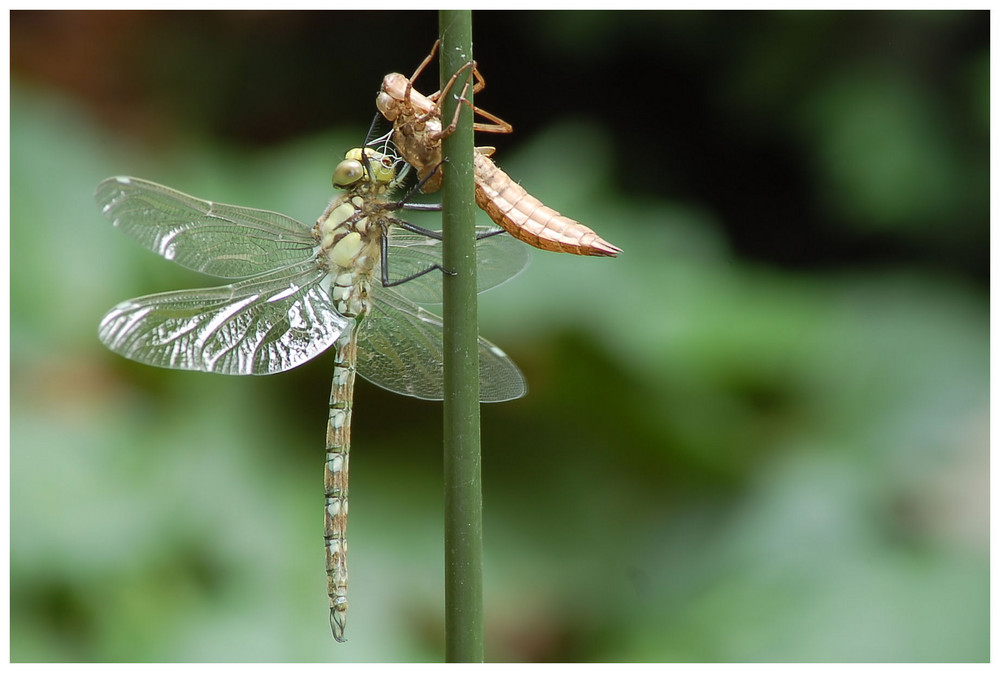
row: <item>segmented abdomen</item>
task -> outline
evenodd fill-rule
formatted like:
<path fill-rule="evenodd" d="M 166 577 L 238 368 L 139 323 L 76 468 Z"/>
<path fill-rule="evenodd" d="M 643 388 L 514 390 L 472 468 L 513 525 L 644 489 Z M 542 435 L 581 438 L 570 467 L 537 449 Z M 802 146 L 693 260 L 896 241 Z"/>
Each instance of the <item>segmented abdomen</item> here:
<path fill-rule="evenodd" d="M 591 256 L 615 256 L 622 250 L 603 239 L 588 227 L 544 205 L 502 171 L 485 155 L 477 151 L 475 157 L 476 202 L 493 220 L 516 238 L 544 250 Z"/>
<path fill-rule="evenodd" d="M 334 637 L 343 643 L 346 623 L 348 572 L 347 574 L 347 544 L 346 535 L 348 508 L 348 489 L 350 434 L 357 347 L 357 333 L 358 323 L 354 322 L 336 342 L 336 359 L 330 401 L 330 409 L 326 440 L 325 491 L 326 508 L 325 516 L 326 565 L 330 606 L 330 622 Z"/>

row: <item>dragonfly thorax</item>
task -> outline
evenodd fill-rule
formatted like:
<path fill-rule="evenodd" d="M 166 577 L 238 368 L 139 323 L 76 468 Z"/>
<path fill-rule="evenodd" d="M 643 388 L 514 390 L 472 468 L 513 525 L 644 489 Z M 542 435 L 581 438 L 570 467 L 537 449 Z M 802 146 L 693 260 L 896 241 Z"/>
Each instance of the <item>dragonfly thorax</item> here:
<path fill-rule="evenodd" d="M 369 202 L 360 196 L 348 194 L 334 200 L 317 223 L 317 237 L 320 243 L 319 258 L 329 272 L 328 283 L 328 292 L 337 311 L 346 317 L 360 317 L 368 312 L 372 273 L 379 261 L 381 252 L 380 244 L 385 225 L 379 211 L 367 206 Z"/>

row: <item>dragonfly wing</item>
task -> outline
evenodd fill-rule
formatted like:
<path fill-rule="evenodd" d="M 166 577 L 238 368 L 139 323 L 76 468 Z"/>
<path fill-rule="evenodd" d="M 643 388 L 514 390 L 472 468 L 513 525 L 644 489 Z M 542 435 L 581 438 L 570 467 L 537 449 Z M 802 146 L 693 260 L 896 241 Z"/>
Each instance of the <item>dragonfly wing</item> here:
<path fill-rule="evenodd" d="M 357 372 L 372 383 L 396 393 L 429 400 L 443 400 L 443 335 L 441 318 L 413 303 L 392 289 L 380 287 L 373 294 L 372 313 L 360 324 Z M 499 347 L 479 337 L 480 378 L 480 400 L 484 402 L 500 402 L 518 398 L 526 394 L 527 386 L 523 375 L 511 359 Z"/>
<path fill-rule="evenodd" d="M 325 274 L 311 261 L 226 286 L 149 295 L 120 303 L 103 318 L 99 327 L 99 339 L 112 350 L 132 360 L 155 366 L 235 375 L 268 374 L 286 371 L 311 359 L 332 345 L 351 321 L 335 312 L 332 302 L 318 284 Z"/>
<path fill-rule="evenodd" d="M 298 221 L 275 212 L 222 204 L 195 198 L 155 183 L 128 177 L 116 177 L 100 182 L 94 198 L 115 225 L 152 251 L 187 268 L 224 278 L 241 278 L 283 267 L 311 257 L 316 246 L 310 227 Z"/>
<path fill-rule="evenodd" d="M 477 292 L 483 292 L 499 285 L 519 274 L 527 265 L 531 248 L 496 227 L 476 226 L 477 237 L 491 231 L 504 232 L 479 239 L 477 243 Z M 389 233 L 388 267 L 390 280 L 405 278 L 442 262 L 442 241 L 393 226 Z M 431 272 L 395 287 L 404 297 L 419 303 L 441 303 L 441 281 L 439 272 Z"/>

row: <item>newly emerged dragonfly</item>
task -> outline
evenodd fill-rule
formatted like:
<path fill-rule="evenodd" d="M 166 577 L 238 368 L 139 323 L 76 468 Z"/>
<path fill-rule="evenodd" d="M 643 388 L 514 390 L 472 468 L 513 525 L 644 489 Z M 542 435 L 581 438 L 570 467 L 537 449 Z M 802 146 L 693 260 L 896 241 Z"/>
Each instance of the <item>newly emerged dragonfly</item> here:
<path fill-rule="evenodd" d="M 477 148 L 474 154 L 475 194 L 477 205 L 489 215 L 492 220 L 518 239 L 543 250 L 593 256 L 617 256 L 621 249 L 606 241 L 590 228 L 546 206 L 503 172 L 490 160 L 494 148 Z M 425 181 L 424 191 L 433 192 L 440 186 L 441 140 L 454 131 L 462 105 L 458 106 L 454 119 L 447 127 L 442 127 L 441 102 L 463 71 L 471 67 L 475 82 L 473 93 L 480 91 L 486 84 L 473 61 L 457 71 L 441 91 L 426 97 L 414 89 L 413 83 L 435 55 L 439 42 L 435 42 L 431 52 L 410 78 L 398 73 L 386 74 L 376 101 L 377 108 L 393 126 L 392 139 L 404 159 L 416 168 Z M 485 111 L 474 107 L 473 111 L 488 119 L 491 123 L 474 123 L 475 130 L 508 134 L 513 129 L 508 123 Z M 466 103 L 467 82 L 459 98 Z"/>
<path fill-rule="evenodd" d="M 334 637 L 343 642 L 347 605 L 346 537 L 350 435 L 355 371 L 376 385 L 397 393 L 430 400 L 442 400 L 442 324 L 440 318 L 413 302 L 440 302 L 441 269 L 441 235 L 401 220 L 393 214 L 405 204 L 388 198 L 402 182 L 401 161 L 387 152 L 365 147 L 350 150 L 334 172 L 334 186 L 347 191 L 331 202 L 313 227 L 275 212 L 204 201 L 148 181 L 125 177 L 108 178 L 97 187 L 95 199 L 115 225 L 154 252 L 185 267 L 222 278 L 242 279 L 226 286 L 149 295 L 117 304 L 100 322 L 99 338 L 112 350 L 128 358 L 154 366 L 237 375 L 262 375 L 283 372 L 309 361 L 332 346 L 336 351 L 326 440 L 325 527 L 330 622 Z M 519 272 L 527 262 L 526 248 L 501 232 L 480 227 L 477 254 L 479 291 L 496 286 Z M 481 401 L 496 403 L 525 395 L 525 379 L 515 364 L 496 345 L 479 338 Z"/>

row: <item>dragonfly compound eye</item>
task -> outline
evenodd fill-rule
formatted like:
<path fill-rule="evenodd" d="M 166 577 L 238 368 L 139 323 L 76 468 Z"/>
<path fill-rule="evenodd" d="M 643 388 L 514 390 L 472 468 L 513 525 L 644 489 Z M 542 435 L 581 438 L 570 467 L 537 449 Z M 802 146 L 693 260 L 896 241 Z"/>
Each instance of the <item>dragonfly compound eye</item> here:
<path fill-rule="evenodd" d="M 360 161 L 349 159 L 345 159 L 338 164 L 333 173 L 333 186 L 337 188 L 344 188 L 352 186 L 365 176 L 365 170 Z"/>
<path fill-rule="evenodd" d="M 399 114 L 398 106 L 401 102 L 384 90 L 378 94 L 376 102 L 377 109 L 390 121 L 394 121 Z"/>

